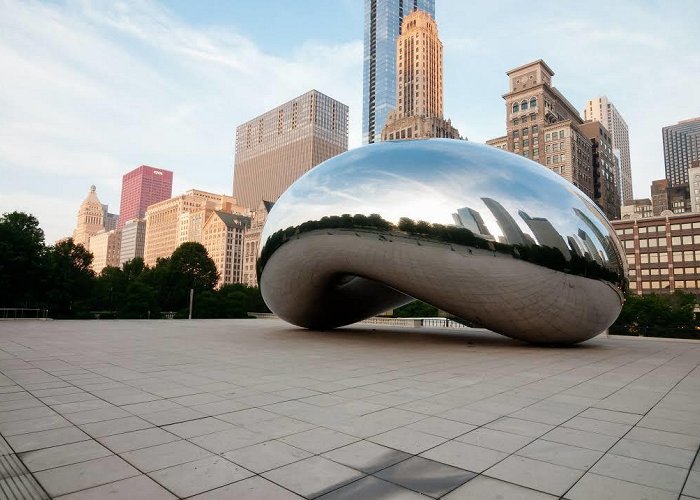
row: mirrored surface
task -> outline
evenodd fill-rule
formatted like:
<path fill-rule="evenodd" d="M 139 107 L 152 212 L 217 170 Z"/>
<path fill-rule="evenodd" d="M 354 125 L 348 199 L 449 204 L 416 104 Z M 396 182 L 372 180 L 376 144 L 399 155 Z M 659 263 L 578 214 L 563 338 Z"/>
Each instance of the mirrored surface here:
<path fill-rule="evenodd" d="M 300 326 L 327 328 L 360 320 L 416 297 L 446 311 L 517 338 L 517 326 L 504 329 L 490 316 L 512 309 L 507 302 L 518 302 L 548 283 L 552 291 L 566 285 L 568 300 L 541 297 L 547 304 L 531 304 L 527 321 L 535 325 L 534 313 L 545 305 L 567 312 L 575 302 L 581 311 L 593 306 L 589 329 L 601 330 L 573 335 L 579 340 L 596 334 L 613 322 L 621 307 L 627 269 L 622 248 L 605 216 L 586 195 L 564 179 L 535 162 L 495 148 L 464 141 L 435 139 L 379 143 L 355 149 L 326 161 L 300 178 L 284 193 L 270 212 L 263 232 L 258 272 L 263 296 L 273 312 Z M 499 308 L 478 296 L 506 302 Z M 555 341 L 556 332 L 548 332 L 544 341 Z M 529 332 L 518 337 L 536 341 Z M 341 300 L 346 302 L 333 308 L 328 306 Z M 600 292 L 605 300 L 589 296 Z M 321 247 L 328 255 L 316 256 Z"/>

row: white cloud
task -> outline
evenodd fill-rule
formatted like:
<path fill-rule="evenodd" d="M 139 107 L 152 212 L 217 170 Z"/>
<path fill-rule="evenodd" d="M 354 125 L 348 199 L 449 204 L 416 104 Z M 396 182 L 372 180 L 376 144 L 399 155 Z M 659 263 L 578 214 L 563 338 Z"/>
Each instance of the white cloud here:
<path fill-rule="evenodd" d="M 97 184 L 101 201 L 118 211 L 121 174 L 144 163 L 175 171 L 174 193 L 195 187 L 226 193 L 231 191 L 235 126 L 314 87 L 351 106 L 351 137 L 360 137 L 362 42 L 332 45 L 310 41 L 293 51 L 292 57 L 284 58 L 264 52 L 252 41 L 228 29 L 198 29 L 186 25 L 158 4 L 133 0 L 113 2 L 70 1 L 64 5 L 0 0 L 0 62 L 4 70 L 0 92 L 0 174 L 10 180 L 4 184 L 0 209 L 39 212 L 49 242 L 72 232 L 75 214 L 90 184 Z M 31 208 L 43 199 L 51 205 L 50 209 Z"/>

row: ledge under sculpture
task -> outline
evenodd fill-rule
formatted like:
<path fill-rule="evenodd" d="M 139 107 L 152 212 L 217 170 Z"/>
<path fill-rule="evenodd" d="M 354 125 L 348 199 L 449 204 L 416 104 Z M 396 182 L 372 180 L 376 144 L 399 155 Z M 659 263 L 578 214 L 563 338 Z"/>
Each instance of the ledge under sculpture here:
<path fill-rule="evenodd" d="M 428 140 L 387 142 L 354 149 L 320 164 L 295 182 L 279 199 L 268 216 L 262 235 L 263 243 L 258 262 L 258 277 L 263 298 L 272 311 L 286 321 L 306 328 L 327 329 L 351 324 L 417 299 L 503 335 L 535 343 L 575 343 L 591 338 L 611 326 L 621 310 L 626 282 L 626 263 L 621 245 L 604 215 L 585 194 L 560 176 L 531 160 L 487 146 L 459 140 L 432 139 Z"/>

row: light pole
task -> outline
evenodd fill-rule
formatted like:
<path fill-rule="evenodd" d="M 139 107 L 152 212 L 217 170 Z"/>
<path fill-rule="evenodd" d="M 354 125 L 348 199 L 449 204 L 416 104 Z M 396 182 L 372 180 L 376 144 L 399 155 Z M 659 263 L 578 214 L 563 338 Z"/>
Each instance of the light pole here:
<path fill-rule="evenodd" d="M 192 320 L 193 301 L 193 295 L 194 289 L 192 288 L 190 289 L 189 300 L 189 315 L 188 319 Z"/>

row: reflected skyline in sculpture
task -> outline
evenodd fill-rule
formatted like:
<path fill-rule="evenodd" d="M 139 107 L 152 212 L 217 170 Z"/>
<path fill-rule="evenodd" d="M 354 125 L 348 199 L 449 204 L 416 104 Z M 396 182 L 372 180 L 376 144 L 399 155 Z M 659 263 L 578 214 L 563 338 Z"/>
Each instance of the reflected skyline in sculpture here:
<path fill-rule="evenodd" d="M 341 326 L 372 315 L 415 298 L 509 336 L 531 341 L 566 342 L 583 340 L 606 328 L 615 318 L 621 307 L 626 271 L 619 242 L 605 217 L 577 188 L 532 161 L 486 146 L 460 141 L 433 140 L 378 144 L 359 148 L 329 160 L 303 176 L 285 192 L 271 212 L 263 232 L 259 268 L 261 291 L 270 308 L 291 323 L 318 328 Z M 555 331 L 529 311 L 526 329 L 494 318 L 527 298 L 527 282 L 546 295 L 548 315 L 561 299 L 544 291 L 548 287 L 554 291 L 566 284 L 566 294 L 578 294 L 577 303 L 592 298 L 588 321 L 581 317 L 571 333 Z M 454 260 L 455 254 L 470 256 L 471 261 L 455 260 L 456 272 L 440 269 L 441 259 Z M 441 291 L 422 274 L 429 267 L 433 275 L 446 272 Z M 504 305 L 487 304 L 473 288 L 501 297 Z M 291 247 L 314 255 L 315 263 L 300 264 Z M 500 260 L 492 269 L 483 269 L 487 262 L 475 263 L 489 256 Z M 318 256 L 321 247 L 338 255 L 352 252 L 344 258 Z M 414 275 L 413 280 L 396 278 L 388 272 L 393 268 L 396 274 Z M 342 297 L 352 314 L 333 303 Z M 600 297 L 589 296 L 590 289 L 601 288 Z M 571 301 L 558 304 L 569 315 Z M 534 325 L 544 328 L 538 339 Z M 425 247 L 421 254 L 413 255 L 419 246 Z M 346 241 L 349 234 L 356 234 L 356 240 Z M 409 255 L 415 263 L 401 261 Z M 515 282 L 521 290 L 509 290 Z M 336 248 L 343 239 L 345 248 Z"/>

